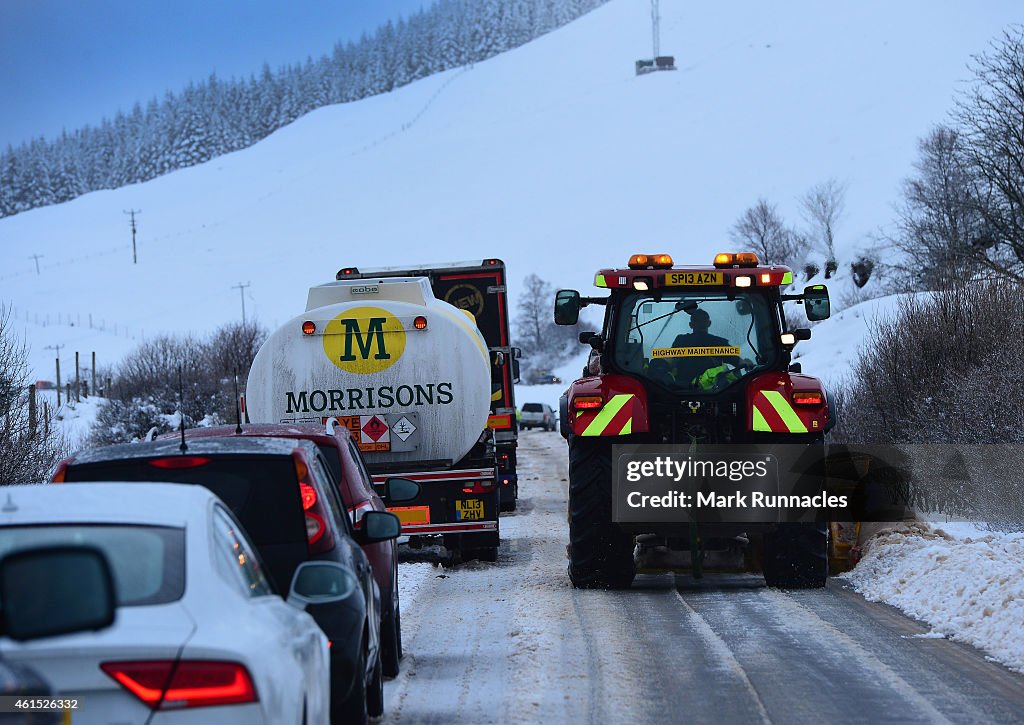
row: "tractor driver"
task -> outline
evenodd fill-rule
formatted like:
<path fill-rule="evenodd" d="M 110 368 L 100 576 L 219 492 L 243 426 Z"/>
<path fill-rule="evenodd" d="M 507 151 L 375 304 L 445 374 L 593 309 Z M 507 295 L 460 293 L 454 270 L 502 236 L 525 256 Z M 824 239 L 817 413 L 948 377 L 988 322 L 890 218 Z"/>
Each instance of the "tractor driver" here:
<path fill-rule="evenodd" d="M 715 356 L 703 356 L 681 357 L 675 359 L 675 379 L 681 383 L 707 389 L 714 387 L 714 377 L 727 370 L 726 365 L 738 366 L 753 365 L 750 361 L 737 355 L 717 355 Z M 733 347 L 727 339 L 709 333 L 711 322 L 708 312 L 699 308 L 690 312 L 689 326 L 693 332 L 678 335 L 673 342 L 673 348 Z M 704 373 L 713 373 L 710 377 Z"/>

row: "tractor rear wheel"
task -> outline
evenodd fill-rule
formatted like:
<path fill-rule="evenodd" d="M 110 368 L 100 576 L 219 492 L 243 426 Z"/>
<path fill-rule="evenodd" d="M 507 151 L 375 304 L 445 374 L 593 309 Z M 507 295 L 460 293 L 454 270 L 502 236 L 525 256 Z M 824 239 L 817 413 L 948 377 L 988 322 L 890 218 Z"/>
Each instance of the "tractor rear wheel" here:
<path fill-rule="evenodd" d="M 829 531 L 827 523 L 814 523 L 808 524 L 791 523 L 779 525 L 775 532 L 765 533 L 763 551 L 763 568 L 767 586 L 779 588 L 821 588 L 825 586 L 829 569 Z"/>
<path fill-rule="evenodd" d="M 603 441 L 571 436 L 569 443 L 569 524 L 570 538 L 568 575 L 575 588 L 625 589 L 630 586 L 635 576 L 633 536 L 622 531 L 618 525 L 612 522 L 612 485 L 611 446 Z"/>

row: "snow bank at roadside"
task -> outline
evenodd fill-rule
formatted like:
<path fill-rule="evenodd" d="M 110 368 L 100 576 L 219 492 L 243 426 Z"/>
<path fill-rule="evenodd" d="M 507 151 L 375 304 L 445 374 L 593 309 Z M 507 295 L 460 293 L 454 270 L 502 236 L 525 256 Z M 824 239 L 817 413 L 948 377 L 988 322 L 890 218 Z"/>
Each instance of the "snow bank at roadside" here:
<path fill-rule="evenodd" d="M 867 554 L 854 569 L 843 577 L 866 599 L 889 604 L 932 626 L 931 636 L 942 636 L 973 645 L 1013 670 L 1024 672 L 1024 533 L 988 532 L 959 525 L 932 524 L 931 528 L 924 525 L 910 526 L 881 532 L 868 543 Z"/>

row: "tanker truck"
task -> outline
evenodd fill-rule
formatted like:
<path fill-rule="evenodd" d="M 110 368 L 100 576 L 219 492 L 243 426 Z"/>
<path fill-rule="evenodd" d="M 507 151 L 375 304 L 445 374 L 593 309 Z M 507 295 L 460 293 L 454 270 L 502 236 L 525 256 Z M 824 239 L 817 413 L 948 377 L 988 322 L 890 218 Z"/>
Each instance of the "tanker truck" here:
<path fill-rule="evenodd" d="M 335 281 L 310 288 L 305 311 L 272 333 L 255 356 L 247 381 L 245 399 L 247 418 L 254 423 L 315 423 L 347 426 L 376 484 L 396 475 L 421 483 L 421 495 L 402 506 L 389 509 L 401 518 L 404 536 L 442 536 L 445 547 L 457 557 L 495 561 L 499 542 L 499 494 L 493 429 L 489 428 L 491 373 L 487 346 L 470 313 L 435 298 L 428 279 L 421 277 L 384 277 Z"/>
<path fill-rule="evenodd" d="M 491 354 L 491 412 L 487 426 L 494 429 L 498 463 L 501 511 L 515 511 L 518 499 L 516 406 L 514 398 L 514 383 L 519 382 L 518 365 L 519 348 L 511 347 L 506 280 L 506 269 L 502 259 L 490 259 L 424 264 L 411 267 L 344 267 L 337 272 L 336 279 L 370 279 L 388 277 L 426 277 L 435 296 L 459 308 L 471 312 Z"/>

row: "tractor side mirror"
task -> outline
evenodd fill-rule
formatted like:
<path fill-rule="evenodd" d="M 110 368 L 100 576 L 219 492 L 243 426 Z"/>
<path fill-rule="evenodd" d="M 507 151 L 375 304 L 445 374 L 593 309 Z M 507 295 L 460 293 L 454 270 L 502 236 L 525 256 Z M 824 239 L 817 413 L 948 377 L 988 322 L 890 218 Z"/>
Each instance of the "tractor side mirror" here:
<path fill-rule="evenodd" d="M 804 288 L 803 298 L 806 316 L 809 321 L 818 321 L 826 319 L 830 317 L 830 303 L 828 291 L 826 285 L 812 285 Z"/>
<path fill-rule="evenodd" d="M 554 308 L 554 320 L 557 325 L 573 325 L 578 322 L 581 305 L 580 293 L 575 290 L 559 290 L 556 294 Z"/>

